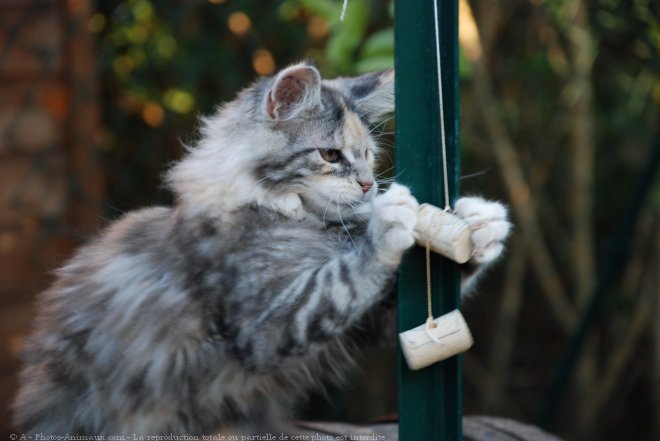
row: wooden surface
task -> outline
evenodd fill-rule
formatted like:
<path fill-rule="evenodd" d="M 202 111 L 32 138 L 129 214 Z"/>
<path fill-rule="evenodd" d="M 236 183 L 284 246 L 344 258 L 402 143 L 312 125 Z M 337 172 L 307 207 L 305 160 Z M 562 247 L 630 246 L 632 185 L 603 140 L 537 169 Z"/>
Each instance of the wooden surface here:
<path fill-rule="evenodd" d="M 560 439 L 543 431 L 538 428 L 509 419 L 496 417 L 478 416 L 463 417 L 463 441 L 561 441 Z M 296 425 L 302 435 L 300 439 L 317 440 L 331 439 L 336 440 L 359 440 L 398 441 L 398 425 L 394 423 L 387 423 L 371 425 L 356 425 L 332 422 L 301 422 Z"/>

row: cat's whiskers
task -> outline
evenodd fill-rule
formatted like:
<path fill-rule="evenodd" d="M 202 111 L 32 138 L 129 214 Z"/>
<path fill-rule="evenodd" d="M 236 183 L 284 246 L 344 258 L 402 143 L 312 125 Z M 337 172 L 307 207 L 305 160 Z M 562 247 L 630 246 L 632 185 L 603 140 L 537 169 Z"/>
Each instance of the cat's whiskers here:
<path fill-rule="evenodd" d="M 387 158 L 388 162 L 394 164 L 394 161 L 390 154 L 390 151 L 386 149 L 381 148 L 379 151 L 378 155 L 380 156 L 384 156 Z M 393 147 L 393 143 L 391 146 Z M 378 161 L 381 162 L 383 161 Z"/>
<path fill-rule="evenodd" d="M 269 177 L 271 176 L 266 176 L 262 178 L 255 182 L 256 187 L 257 186 L 261 184 L 263 182 L 271 178 Z"/>
<path fill-rule="evenodd" d="M 391 184 L 396 182 L 396 179 L 394 178 L 388 178 L 390 179 L 386 179 L 378 180 L 379 187 L 383 187 L 386 185 Z"/>
<path fill-rule="evenodd" d="M 385 128 L 389 122 L 394 118 L 390 117 L 375 125 L 369 129 L 369 134 L 372 135 L 376 136 L 376 139 L 378 139 L 385 134 L 391 134 L 395 132 L 385 132 Z M 373 133 L 380 129 L 380 132 L 374 135 L 375 134 Z"/>
<path fill-rule="evenodd" d="M 379 135 L 383 133 L 387 123 L 390 119 L 386 119 L 386 120 L 375 125 L 369 128 L 369 134 L 372 135 L 378 130 L 380 130 L 381 131 L 375 135 Z"/>
<path fill-rule="evenodd" d="M 356 217 L 362 221 L 366 220 L 358 210 L 360 205 L 356 201 L 352 201 L 347 199 L 342 196 L 341 197 L 343 202 L 352 209 Z"/>
<path fill-rule="evenodd" d="M 395 132 L 387 132 L 384 130 L 387 125 L 390 121 L 394 119 L 394 115 L 386 118 L 382 121 L 368 128 L 368 134 L 373 137 L 374 141 L 378 144 L 380 143 L 380 140 L 383 135 L 390 135 Z M 356 112 L 360 119 L 367 119 L 367 112 Z M 391 143 L 388 145 L 392 145 Z"/>
<path fill-rule="evenodd" d="M 384 175 L 390 171 L 395 169 L 395 166 L 392 166 L 387 169 L 383 170 L 379 173 L 375 175 L 376 180 L 377 179 Z M 400 173 L 396 175 L 397 178 Z"/>
<path fill-rule="evenodd" d="M 395 145 L 394 141 L 392 140 L 388 137 L 389 138 L 380 138 L 376 140 L 377 143 L 381 149 L 394 149 Z M 388 158 L 391 162 L 391 159 L 388 154 Z"/>
<path fill-rule="evenodd" d="M 327 211 L 332 201 L 328 199 L 328 203 L 327 203 L 323 214 L 322 221 L 323 226 L 329 238 L 332 238 L 332 236 L 330 232 L 327 227 L 326 222 L 326 217 Z"/>
<path fill-rule="evenodd" d="M 385 135 L 391 135 L 395 133 L 392 131 L 387 131 L 385 130 L 387 121 L 384 123 L 380 123 L 377 125 L 369 129 L 369 134 L 374 137 L 378 140 L 381 137 Z"/>
<path fill-rule="evenodd" d="M 386 189 L 380 186 L 381 183 L 385 184 L 389 183 L 389 184 L 397 182 L 401 175 L 405 173 L 405 169 L 401 170 L 393 176 L 389 178 L 378 179 L 380 175 L 381 176 L 391 169 L 391 168 L 381 173 L 376 176 L 376 182 L 379 184 L 378 191 L 381 192 L 385 191 Z"/>
<path fill-rule="evenodd" d="M 396 175 L 386 178 L 379 178 L 394 168 L 395 167 L 390 167 L 390 168 L 382 172 L 375 176 L 375 179 L 378 185 L 378 192 L 381 193 L 386 191 L 385 185 L 396 183 L 398 179 L 403 172 L 404 171 L 399 171 Z"/>
<path fill-rule="evenodd" d="M 341 208 L 338 201 L 336 201 L 337 211 L 338 216 L 341 223 L 348 236 L 354 247 L 357 255 L 358 255 L 359 257 L 360 253 L 357 246 L 352 237 L 346 225 L 343 220 L 342 216 L 341 215 Z"/>
<path fill-rule="evenodd" d="M 377 180 L 378 184 L 385 183 L 389 183 L 398 181 L 399 177 L 400 179 L 401 172 L 400 172 L 393 176 L 380 178 L 381 177 L 376 177 L 376 182 Z"/>

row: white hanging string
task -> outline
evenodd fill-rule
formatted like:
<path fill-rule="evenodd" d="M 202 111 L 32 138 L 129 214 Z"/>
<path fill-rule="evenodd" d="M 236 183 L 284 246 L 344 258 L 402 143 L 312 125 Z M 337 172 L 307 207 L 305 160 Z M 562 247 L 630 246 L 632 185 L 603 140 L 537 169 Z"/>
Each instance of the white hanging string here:
<path fill-rule="evenodd" d="M 442 161 L 444 185 L 445 211 L 451 211 L 449 196 L 449 189 L 448 178 L 445 128 L 444 113 L 442 79 L 441 60 L 439 29 L 437 0 L 432 0 L 434 8 L 435 41 L 437 71 L 437 75 L 439 102 L 441 136 L 442 156 Z"/>
<path fill-rule="evenodd" d="M 340 21 L 342 21 L 343 23 L 346 13 L 346 12 L 348 0 L 344 0 L 343 3 L 342 9 L 340 17 Z"/>
<path fill-rule="evenodd" d="M 431 272 L 430 253 L 430 248 L 429 243 L 430 242 L 426 241 L 425 246 L 425 261 L 427 293 L 427 324 L 433 321 L 432 302 Z"/>
<path fill-rule="evenodd" d="M 434 8 L 434 21 L 437 76 L 439 103 L 440 122 L 442 159 L 442 166 L 444 185 L 444 191 L 445 211 L 451 211 L 449 199 L 448 174 L 445 133 L 444 112 L 443 92 L 442 83 L 441 56 L 440 46 L 439 27 L 437 0 L 432 0 Z M 432 325 L 433 321 L 430 264 L 430 253 L 428 241 L 426 242 L 426 253 L 425 257 L 426 263 L 427 300 L 428 316 L 425 328 L 428 334 L 428 330 Z"/>

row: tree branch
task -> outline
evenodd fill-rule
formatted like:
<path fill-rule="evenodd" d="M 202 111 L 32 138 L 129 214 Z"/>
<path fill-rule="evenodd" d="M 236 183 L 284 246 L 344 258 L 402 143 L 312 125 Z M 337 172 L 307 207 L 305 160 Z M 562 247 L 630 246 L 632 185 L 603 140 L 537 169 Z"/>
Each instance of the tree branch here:
<path fill-rule="evenodd" d="M 484 380 L 484 386 L 481 403 L 482 410 L 489 413 L 497 409 L 505 394 L 511 357 L 516 340 L 516 333 L 522 300 L 523 288 L 522 284 L 527 266 L 527 256 L 520 240 L 514 239 L 512 247 L 503 290 L 503 294 L 494 333 L 491 339 L 489 363 L 491 375 Z"/>
<path fill-rule="evenodd" d="M 482 112 L 486 128 L 492 141 L 493 152 L 507 188 L 513 209 L 516 215 L 519 229 L 524 237 L 532 264 L 537 274 L 546 298 L 556 319 L 564 332 L 568 333 L 573 330 L 577 317 L 575 309 L 568 300 L 566 291 L 546 245 L 542 240 L 543 234 L 537 217 L 535 204 L 527 181 L 524 175 L 522 163 L 504 122 L 500 117 L 502 113 L 496 98 L 485 61 L 487 55 L 482 51 L 471 51 L 465 51 L 473 65 L 474 80 L 476 93 Z M 465 9 L 465 20 L 474 19 L 467 1 L 461 1 L 461 7 Z"/>
<path fill-rule="evenodd" d="M 593 104 L 593 86 L 591 80 L 591 70 L 594 58 L 594 43 L 589 28 L 587 4 L 577 0 L 576 2 L 566 2 L 563 11 L 568 23 L 567 35 L 571 42 L 568 53 L 568 57 L 572 73 L 568 86 L 563 96 L 572 118 L 567 119 L 569 123 L 569 134 L 572 148 L 573 182 L 571 187 L 574 276 L 576 284 L 576 297 L 580 310 L 585 305 L 593 288 L 595 277 L 595 267 L 593 227 L 593 193 L 595 145 L 594 141 Z"/>

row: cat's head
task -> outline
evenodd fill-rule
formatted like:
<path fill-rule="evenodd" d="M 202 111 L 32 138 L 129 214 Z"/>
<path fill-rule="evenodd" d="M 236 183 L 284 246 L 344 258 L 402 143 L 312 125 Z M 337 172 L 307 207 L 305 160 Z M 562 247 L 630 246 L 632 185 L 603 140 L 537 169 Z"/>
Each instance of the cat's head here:
<path fill-rule="evenodd" d="M 372 133 L 373 128 L 394 111 L 393 71 L 377 72 L 353 78 L 322 79 L 316 67 L 306 62 L 286 68 L 273 77 L 264 78 L 242 92 L 236 100 L 222 107 L 216 115 L 204 120 L 201 139 L 185 158 L 169 172 L 168 181 L 183 205 L 192 211 L 225 210 L 248 203 L 257 203 L 288 212 L 309 212 L 330 218 L 352 212 L 352 208 L 370 200 L 378 190 L 373 170 L 378 148 Z"/>

